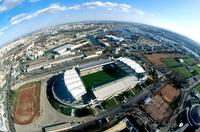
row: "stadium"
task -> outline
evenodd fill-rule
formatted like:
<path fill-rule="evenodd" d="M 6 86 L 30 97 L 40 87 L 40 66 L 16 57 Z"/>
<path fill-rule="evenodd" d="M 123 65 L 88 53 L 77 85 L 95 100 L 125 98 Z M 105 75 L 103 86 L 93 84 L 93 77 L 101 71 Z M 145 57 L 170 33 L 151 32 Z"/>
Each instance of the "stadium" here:
<path fill-rule="evenodd" d="M 195 127 L 199 127 L 200 125 L 200 105 L 198 104 L 194 104 L 196 105 L 193 105 L 189 108 L 186 109 L 186 114 L 189 125 Z"/>
<path fill-rule="evenodd" d="M 56 77 L 52 89 L 53 96 L 56 100 L 65 105 L 69 105 L 75 107 L 81 107 L 86 106 L 97 101 L 99 102 L 107 99 L 113 96 L 115 96 L 126 90 L 133 87 L 137 84 L 146 79 L 145 70 L 137 63 L 133 60 L 123 57 L 115 59 L 110 59 L 93 61 L 88 63 L 79 65 L 69 70 L 67 70 L 62 74 Z"/>

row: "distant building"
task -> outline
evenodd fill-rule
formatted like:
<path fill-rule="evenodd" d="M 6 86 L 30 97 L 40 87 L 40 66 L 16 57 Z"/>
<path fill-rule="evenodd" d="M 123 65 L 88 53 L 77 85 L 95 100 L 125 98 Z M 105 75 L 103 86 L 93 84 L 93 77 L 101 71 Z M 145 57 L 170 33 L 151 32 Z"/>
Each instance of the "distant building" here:
<path fill-rule="evenodd" d="M 97 57 L 101 55 L 102 53 L 102 51 L 97 51 L 93 50 L 95 51 L 90 51 L 84 52 L 85 58 L 86 59 Z"/>
<path fill-rule="evenodd" d="M 61 56 L 66 55 L 72 54 L 71 53 L 70 49 L 71 51 L 75 45 L 73 44 L 66 44 L 61 46 L 60 46 L 54 49 L 52 52 Z"/>
<path fill-rule="evenodd" d="M 87 44 L 89 44 L 89 42 L 85 40 L 80 40 L 82 41 L 79 41 L 75 43 L 68 44 L 64 44 L 58 47 L 53 49 L 52 52 L 53 53 L 54 53 L 61 56 L 73 54 L 75 53 L 71 51 L 74 50 L 83 46 Z"/>
<path fill-rule="evenodd" d="M 105 132 L 117 132 L 122 131 L 126 129 L 128 131 L 138 132 L 138 128 L 137 130 L 133 125 L 134 124 L 131 124 L 128 118 L 126 118 L 124 119 L 114 126 L 104 131 Z"/>

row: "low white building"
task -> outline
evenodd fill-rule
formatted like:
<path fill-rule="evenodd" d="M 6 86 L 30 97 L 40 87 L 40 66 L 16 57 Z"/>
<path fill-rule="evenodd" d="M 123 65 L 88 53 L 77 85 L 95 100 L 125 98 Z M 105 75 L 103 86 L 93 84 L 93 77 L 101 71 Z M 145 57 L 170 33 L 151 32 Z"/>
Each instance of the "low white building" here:
<path fill-rule="evenodd" d="M 3 132 L 8 132 L 7 120 L 5 115 L 5 111 L 2 104 L 0 104 L 0 131 Z"/>

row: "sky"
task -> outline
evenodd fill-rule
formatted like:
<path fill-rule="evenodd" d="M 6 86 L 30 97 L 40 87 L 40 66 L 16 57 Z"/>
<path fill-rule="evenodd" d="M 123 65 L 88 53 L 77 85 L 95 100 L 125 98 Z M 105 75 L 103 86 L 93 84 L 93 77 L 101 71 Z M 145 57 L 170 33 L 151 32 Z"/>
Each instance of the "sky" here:
<path fill-rule="evenodd" d="M 110 20 L 125 21 L 142 23 L 155 26 L 160 27 L 179 33 L 188 37 L 200 43 L 200 0 L 96 0 L 32 0 L 0 0 L 0 46 L 4 45 L 11 41 L 19 37 L 27 34 L 31 32 L 36 31 L 42 28 L 65 23 L 72 22 L 92 20 Z"/>

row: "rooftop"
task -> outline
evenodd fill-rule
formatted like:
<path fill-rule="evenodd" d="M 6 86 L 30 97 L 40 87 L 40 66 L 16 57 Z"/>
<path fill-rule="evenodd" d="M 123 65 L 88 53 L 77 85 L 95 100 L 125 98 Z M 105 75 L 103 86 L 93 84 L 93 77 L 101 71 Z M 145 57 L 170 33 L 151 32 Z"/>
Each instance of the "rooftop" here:
<path fill-rule="evenodd" d="M 84 86 L 76 70 L 74 69 L 70 70 L 65 71 L 64 76 L 64 78 L 65 84 L 68 89 L 75 99 L 79 99 L 82 95 L 86 93 L 85 87 Z"/>
<path fill-rule="evenodd" d="M 137 73 L 144 73 L 145 72 L 143 68 L 137 63 L 135 61 L 128 58 L 123 57 L 119 57 L 121 58 L 118 58 L 118 60 L 131 68 Z"/>
<path fill-rule="evenodd" d="M 113 63 L 115 61 L 108 59 L 106 60 L 96 60 L 85 64 L 79 65 L 79 70 L 81 71 L 93 68 L 104 65 Z"/>

